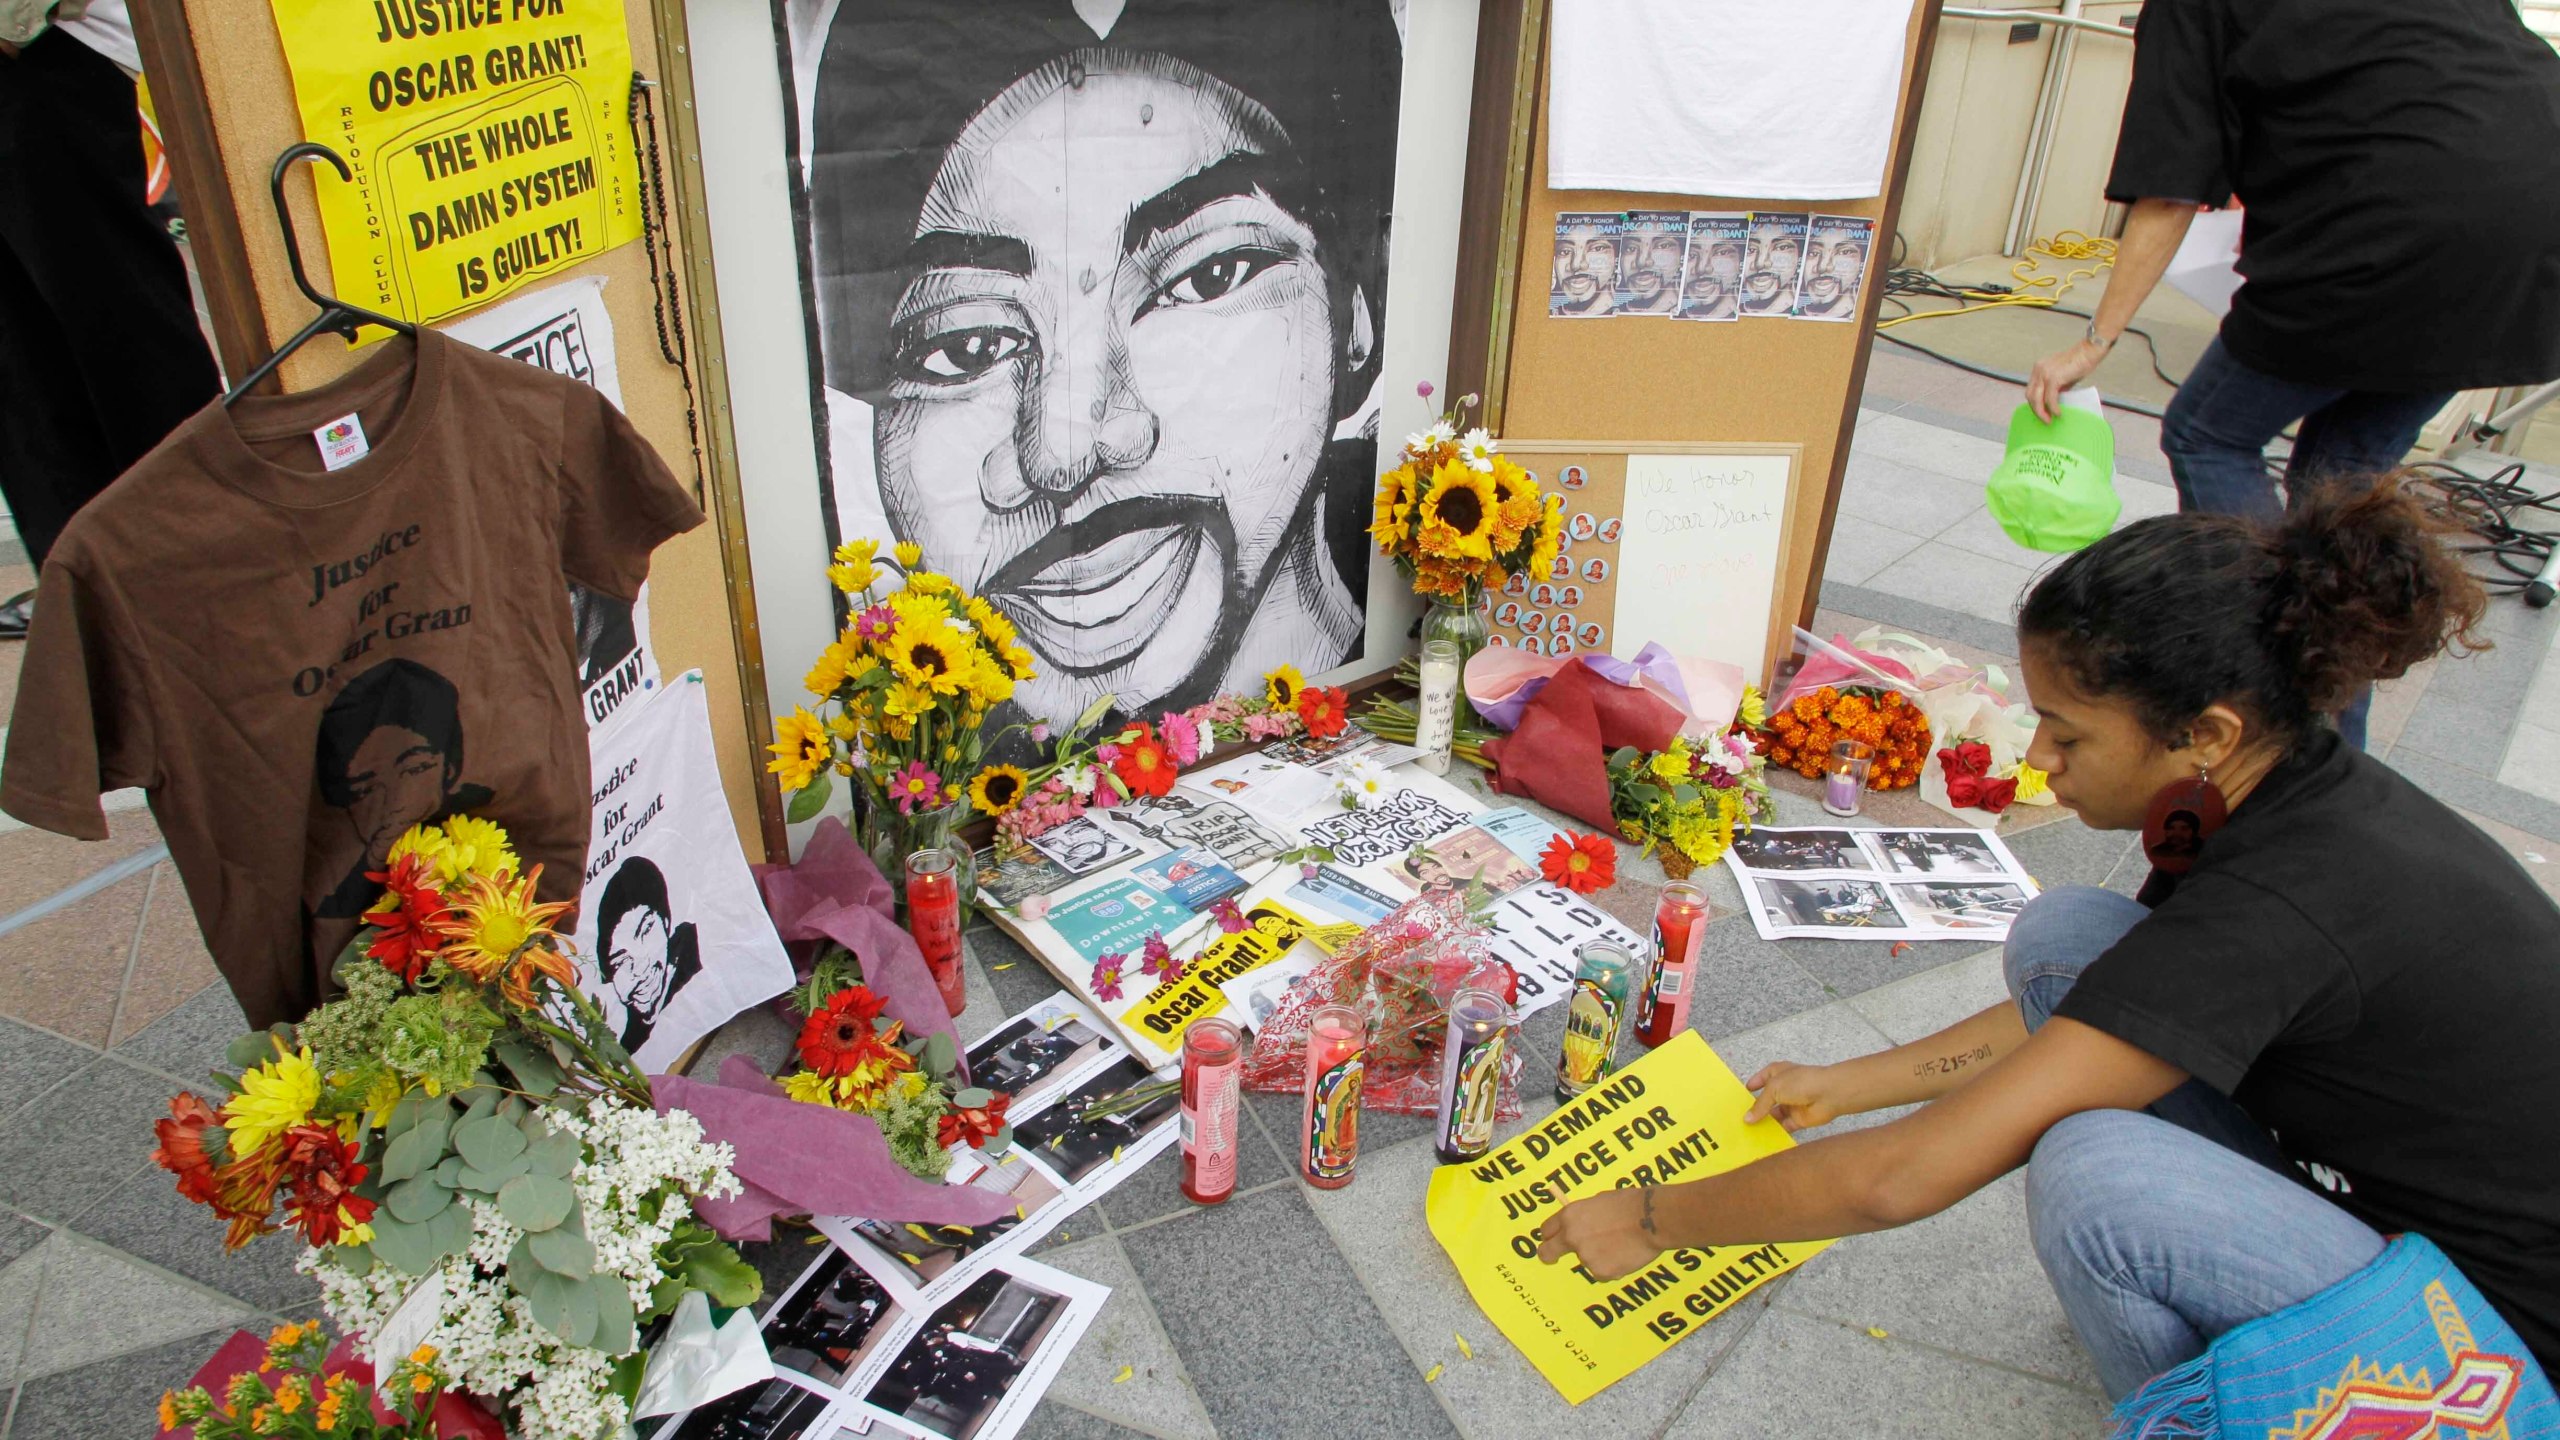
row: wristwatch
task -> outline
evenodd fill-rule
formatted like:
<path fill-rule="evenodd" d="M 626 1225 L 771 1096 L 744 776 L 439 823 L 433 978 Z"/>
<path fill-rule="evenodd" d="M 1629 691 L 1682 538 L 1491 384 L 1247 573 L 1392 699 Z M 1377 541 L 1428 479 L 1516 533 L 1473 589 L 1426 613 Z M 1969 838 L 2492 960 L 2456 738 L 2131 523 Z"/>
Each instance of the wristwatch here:
<path fill-rule="evenodd" d="M 2111 350 L 2119 337 L 2107 337 L 2099 334 L 2092 318 L 2084 329 L 2084 342 L 2098 346 L 2103 350 Z"/>

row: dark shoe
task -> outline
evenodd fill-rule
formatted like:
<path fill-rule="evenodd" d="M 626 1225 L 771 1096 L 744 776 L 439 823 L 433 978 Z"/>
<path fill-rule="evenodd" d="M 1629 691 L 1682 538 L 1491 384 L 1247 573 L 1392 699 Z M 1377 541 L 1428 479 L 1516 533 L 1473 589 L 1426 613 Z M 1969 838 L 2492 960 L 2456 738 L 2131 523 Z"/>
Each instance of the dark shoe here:
<path fill-rule="evenodd" d="M 0 604 L 0 640 L 25 640 L 31 627 L 35 591 L 28 590 Z"/>

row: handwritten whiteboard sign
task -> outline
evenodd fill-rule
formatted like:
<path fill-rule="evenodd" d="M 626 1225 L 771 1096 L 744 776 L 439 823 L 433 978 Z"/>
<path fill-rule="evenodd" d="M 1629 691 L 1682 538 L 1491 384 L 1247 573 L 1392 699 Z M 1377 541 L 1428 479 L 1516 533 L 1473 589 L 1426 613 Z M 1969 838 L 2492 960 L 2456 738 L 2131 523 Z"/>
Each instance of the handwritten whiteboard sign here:
<path fill-rule="evenodd" d="M 1626 461 L 1616 614 L 1609 641 L 1611 654 L 1630 658 L 1653 640 L 1677 653 L 1726 661 L 1757 677 L 1764 668 L 1775 584 L 1785 549 L 1793 463 L 1791 454 L 1630 454 Z"/>

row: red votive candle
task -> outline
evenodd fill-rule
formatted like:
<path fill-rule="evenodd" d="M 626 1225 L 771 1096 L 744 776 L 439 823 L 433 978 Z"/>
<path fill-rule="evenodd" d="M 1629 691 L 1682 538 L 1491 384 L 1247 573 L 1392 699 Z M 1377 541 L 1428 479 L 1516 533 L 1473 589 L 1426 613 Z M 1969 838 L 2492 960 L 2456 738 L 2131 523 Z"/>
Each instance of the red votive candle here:
<path fill-rule="evenodd" d="M 1181 1166 L 1180 1189 L 1188 1200 L 1204 1205 L 1224 1203 L 1236 1184 L 1240 1122 L 1240 1075 L 1242 1032 L 1234 1023 L 1214 1017 L 1194 1021 L 1184 1033 L 1180 1127 Z"/>
<path fill-rule="evenodd" d="M 1637 1038 L 1649 1049 L 1665 1044 L 1685 1027 L 1697 959 L 1710 914 L 1704 889 L 1689 881 L 1671 881 L 1663 887 L 1654 921 L 1653 960 L 1649 980 L 1638 1002 Z"/>
<path fill-rule="evenodd" d="M 1335 1190 L 1351 1183 L 1358 1147 L 1358 1124 L 1367 1035 L 1363 1015 L 1346 1005 L 1327 1005 L 1316 1010 L 1310 1021 L 1302 1121 L 1302 1168 L 1308 1185 Z"/>
<path fill-rule="evenodd" d="M 959 1016 L 966 1004 L 959 912 L 956 851 L 946 848 L 929 847 L 915 851 L 905 859 L 908 926 L 934 979 L 950 1015 Z"/>

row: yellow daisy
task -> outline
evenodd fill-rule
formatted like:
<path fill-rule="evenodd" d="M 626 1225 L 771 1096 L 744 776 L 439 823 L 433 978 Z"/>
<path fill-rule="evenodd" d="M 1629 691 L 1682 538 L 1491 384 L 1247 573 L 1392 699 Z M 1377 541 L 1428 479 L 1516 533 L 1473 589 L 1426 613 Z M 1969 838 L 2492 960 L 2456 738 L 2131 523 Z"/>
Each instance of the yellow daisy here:
<path fill-rule="evenodd" d="M 924 687 L 902 679 L 893 683 L 885 694 L 885 709 L 891 720 L 907 720 L 930 712 L 935 703 L 932 693 Z"/>
<path fill-rule="evenodd" d="M 453 816 L 443 825 L 450 846 L 438 860 L 449 881 L 460 879 L 466 873 L 507 874 L 519 869 L 519 860 L 511 848 L 506 830 L 494 823 L 477 816 Z"/>
<path fill-rule="evenodd" d="M 839 639 L 825 647 L 804 680 L 804 686 L 811 693 L 821 698 L 832 697 L 849 682 L 851 662 L 856 658 Z"/>
<path fill-rule="evenodd" d="M 1410 467 L 1401 466 L 1381 476 L 1369 533 L 1383 552 L 1391 552 L 1403 537 L 1413 502 L 1413 473 Z"/>
<path fill-rule="evenodd" d="M 920 545 L 912 541 L 898 541 L 893 547 L 893 553 L 901 568 L 912 571 L 921 564 L 922 553 Z"/>
<path fill-rule="evenodd" d="M 773 757 L 766 768 L 779 778 L 780 787 L 787 792 L 804 789 L 832 757 L 832 749 L 825 726 L 803 707 L 776 721 L 777 740 L 767 747 Z"/>
<path fill-rule="evenodd" d="M 232 1156 L 248 1156 L 292 1128 L 309 1120 L 319 1098 L 322 1080 L 308 1047 L 290 1053 L 277 1043 L 277 1058 L 242 1073 L 239 1092 L 226 1101 L 220 1112 L 229 1137 Z"/>

